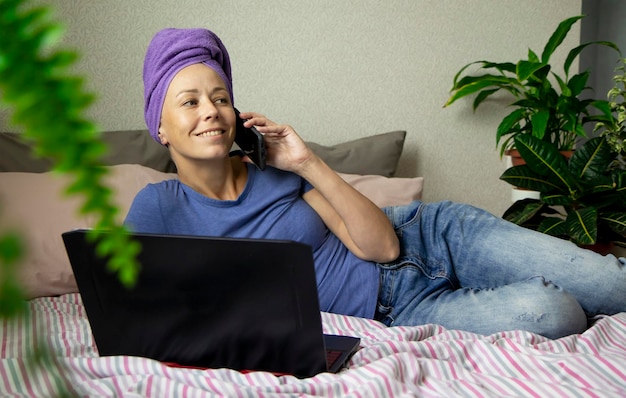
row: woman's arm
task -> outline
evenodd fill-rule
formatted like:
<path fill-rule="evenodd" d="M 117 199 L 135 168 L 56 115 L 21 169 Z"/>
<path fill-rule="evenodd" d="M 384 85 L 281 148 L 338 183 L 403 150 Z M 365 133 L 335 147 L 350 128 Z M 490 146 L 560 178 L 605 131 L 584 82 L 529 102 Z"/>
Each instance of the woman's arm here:
<path fill-rule="evenodd" d="M 313 185 L 315 189 L 308 191 L 303 197 L 317 212 L 332 232 L 339 237 L 342 241 L 356 256 L 368 260 L 383 263 L 396 259 L 399 253 L 399 243 L 390 221 L 382 211 L 368 199 L 338 176 L 329 166 L 315 155 L 316 159 L 311 161 L 303 171 L 298 173 Z"/>
<path fill-rule="evenodd" d="M 303 198 L 319 215 L 331 231 L 357 256 L 364 259 L 383 263 L 394 260 L 399 255 L 399 243 L 389 219 L 377 206 L 338 176 L 327 164 L 310 150 L 304 142 L 290 126 L 275 124 L 260 114 L 242 113 L 242 117 L 251 119 L 246 122 L 246 126 L 255 125 L 264 135 L 268 153 L 267 163 L 279 169 L 293 172 L 304 178 L 315 188 L 304 194 Z"/>

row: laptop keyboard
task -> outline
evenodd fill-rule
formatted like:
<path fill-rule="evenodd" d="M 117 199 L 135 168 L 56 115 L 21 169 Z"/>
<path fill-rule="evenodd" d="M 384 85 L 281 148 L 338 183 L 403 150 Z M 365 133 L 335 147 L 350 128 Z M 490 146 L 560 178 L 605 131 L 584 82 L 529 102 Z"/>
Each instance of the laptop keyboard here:
<path fill-rule="evenodd" d="M 326 357 L 327 367 L 330 368 L 335 362 L 341 354 L 341 351 L 337 350 L 326 350 Z"/>

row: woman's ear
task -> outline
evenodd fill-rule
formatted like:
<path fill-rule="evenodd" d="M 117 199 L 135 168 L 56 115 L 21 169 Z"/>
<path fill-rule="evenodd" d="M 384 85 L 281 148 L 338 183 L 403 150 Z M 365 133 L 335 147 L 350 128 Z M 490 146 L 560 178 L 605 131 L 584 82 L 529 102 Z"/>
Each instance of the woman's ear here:
<path fill-rule="evenodd" d="M 158 135 L 160 141 L 162 145 L 167 146 L 168 144 L 167 135 L 162 132 L 161 128 L 159 128 Z"/>

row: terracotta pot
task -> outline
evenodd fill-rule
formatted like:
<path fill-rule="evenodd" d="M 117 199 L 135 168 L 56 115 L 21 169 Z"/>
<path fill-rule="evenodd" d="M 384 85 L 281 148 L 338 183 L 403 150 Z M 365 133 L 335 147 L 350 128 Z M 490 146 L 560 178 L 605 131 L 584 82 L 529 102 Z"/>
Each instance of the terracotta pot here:
<path fill-rule="evenodd" d="M 509 156 L 511 158 L 511 162 L 513 166 L 516 166 L 523 165 L 526 163 L 522 157 L 520 155 L 518 150 L 514 149 L 507 149 L 509 150 L 505 150 L 505 155 Z M 566 159 L 570 159 L 574 152 L 573 150 L 568 150 L 570 151 L 560 151 L 560 152 Z"/>
<path fill-rule="evenodd" d="M 514 149 L 507 149 L 504 154 L 510 157 L 512 166 L 517 166 L 524 165 L 525 163 L 524 159 L 520 155 L 518 150 Z"/>

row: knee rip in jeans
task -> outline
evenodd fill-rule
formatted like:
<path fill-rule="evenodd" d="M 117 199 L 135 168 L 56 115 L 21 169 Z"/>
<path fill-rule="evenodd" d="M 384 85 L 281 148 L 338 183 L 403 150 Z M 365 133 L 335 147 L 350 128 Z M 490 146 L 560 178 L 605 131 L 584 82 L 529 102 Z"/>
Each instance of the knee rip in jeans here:
<path fill-rule="evenodd" d="M 556 285 L 553 281 L 548 280 L 543 276 L 539 275 L 535 275 L 528 278 L 527 277 L 527 281 L 532 281 L 536 280 L 542 283 L 545 287 L 549 287 L 556 288 L 556 289 L 561 290 L 560 286 Z"/>
<path fill-rule="evenodd" d="M 543 313 L 536 314 L 538 313 L 529 312 L 518 315 L 516 318 L 517 320 L 527 322 L 539 322 L 547 315 Z"/>

